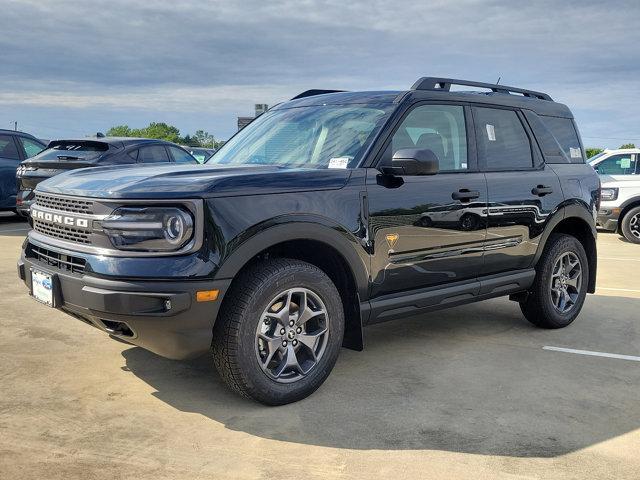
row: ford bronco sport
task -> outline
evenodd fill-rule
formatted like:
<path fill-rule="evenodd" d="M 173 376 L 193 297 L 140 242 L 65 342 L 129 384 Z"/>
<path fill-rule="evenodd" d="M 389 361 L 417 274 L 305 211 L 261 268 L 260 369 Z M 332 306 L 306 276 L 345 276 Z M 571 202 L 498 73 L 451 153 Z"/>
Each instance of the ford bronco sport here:
<path fill-rule="evenodd" d="M 204 166 L 137 166 L 101 167 L 64 173 L 38 185 L 31 213 L 34 227 L 25 241 L 17 270 L 34 298 L 125 341 L 169 358 L 182 359 L 212 351 L 214 362 L 225 382 L 237 392 L 269 405 L 283 404 L 304 398 L 320 386 L 332 370 L 341 347 L 363 349 L 362 326 L 509 294 L 529 321 L 542 328 L 565 328 L 578 316 L 588 292 L 595 292 L 596 264 L 595 218 L 599 201 L 599 178 L 585 160 L 582 144 L 569 109 L 543 93 L 498 85 L 439 78 L 420 78 L 409 91 L 362 92 L 308 91 L 268 111 L 230 139 Z M 473 92 L 451 91 L 460 85 L 473 87 Z"/>

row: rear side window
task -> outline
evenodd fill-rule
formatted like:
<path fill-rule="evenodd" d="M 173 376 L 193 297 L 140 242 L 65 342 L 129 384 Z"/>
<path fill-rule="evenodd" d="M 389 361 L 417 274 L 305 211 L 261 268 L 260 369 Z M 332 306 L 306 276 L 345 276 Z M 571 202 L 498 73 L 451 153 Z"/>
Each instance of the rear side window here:
<path fill-rule="evenodd" d="M 479 160 L 486 170 L 519 170 L 532 168 L 533 160 L 530 140 L 519 117 L 515 111 L 489 108 L 474 108 L 474 114 Z"/>
<path fill-rule="evenodd" d="M 19 160 L 20 158 L 16 145 L 12 136 L 8 135 L 0 135 L 0 158 L 3 158 L 13 160 Z"/>
<path fill-rule="evenodd" d="M 573 163 L 584 163 L 584 158 L 581 146 L 573 120 L 568 118 L 539 116 L 556 139 L 567 157 Z"/>
<path fill-rule="evenodd" d="M 595 170 L 600 174 L 607 175 L 631 175 L 635 173 L 636 169 L 636 163 L 637 155 L 633 154 L 617 154 L 619 155 L 614 155 L 603 160 L 596 165 L 594 165 Z"/>
<path fill-rule="evenodd" d="M 198 162 L 187 152 L 181 149 L 176 147 L 171 146 L 167 148 L 169 148 L 175 163 L 187 163 L 194 164 Z"/>
<path fill-rule="evenodd" d="M 160 145 L 155 146 L 143 147 L 139 149 L 139 152 L 137 160 L 138 162 L 147 163 L 151 163 L 170 162 L 169 158 L 164 146 Z"/>

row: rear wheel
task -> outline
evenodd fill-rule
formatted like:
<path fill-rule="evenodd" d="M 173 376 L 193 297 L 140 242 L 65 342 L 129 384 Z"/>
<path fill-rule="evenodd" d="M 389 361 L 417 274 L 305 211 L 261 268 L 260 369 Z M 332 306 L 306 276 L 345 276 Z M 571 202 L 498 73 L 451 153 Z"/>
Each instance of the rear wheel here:
<path fill-rule="evenodd" d="M 344 328 L 344 317 L 340 295 L 328 276 L 321 269 L 305 262 L 289 259 L 275 259 L 254 265 L 235 280 L 234 286 L 225 298 L 223 306 L 215 325 L 212 348 L 215 365 L 225 382 L 233 389 L 243 395 L 269 405 L 281 405 L 305 398 L 322 384 L 333 368 L 341 346 Z"/>
<path fill-rule="evenodd" d="M 629 241 L 635 243 L 640 243 L 640 206 L 632 209 L 626 213 L 622 220 L 622 226 L 621 228 L 623 236 Z"/>
<path fill-rule="evenodd" d="M 543 328 L 561 328 L 567 326 L 577 317 L 584 303 L 588 287 L 589 271 L 588 261 L 582 244 L 573 236 L 562 234 L 553 234 L 548 240 L 544 251 L 538 263 L 536 276 L 526 301 L 520 303 L 521 309 L 526 318 L 532 323 Z"/>

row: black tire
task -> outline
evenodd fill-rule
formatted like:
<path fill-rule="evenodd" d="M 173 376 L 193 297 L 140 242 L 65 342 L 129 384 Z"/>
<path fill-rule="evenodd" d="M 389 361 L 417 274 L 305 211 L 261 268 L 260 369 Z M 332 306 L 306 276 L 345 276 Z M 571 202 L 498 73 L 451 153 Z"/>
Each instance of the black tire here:
<path fill-rule="evenodd" d="M 282 405 L 303 399 L 318 389 L 333 369 L 341 347 L 344 333 L 344 316 L 341 298 L 335 286 L 327 275 L 314 265 L 294 259 L 279 258 L 263 261 L 249 268 L 238 277 L 224 299 L 213 333 L 212 351 L 215 367 L 230 388 L 244 396 L 268 405 Z M 302 288 L 311 291 L 320 298 L 326 308 L 328 337 L 321 357 L 309 372 L 301 378 L 291 383 L 280 383 L 267 375 L 260 365 L 256 353 L 256 331 L 263 320 L 262 315 L 272 299 L 284 290 Z"/>
<path fill-rule="evenodd" d="M 621 227 L 621 231 L 624 237 L 629 241 L 633 243 L 640 244 L 640 206 L 631 209 L 623 216 Z"/>
<path fill-rule="evenodd" d="M 536 276 L 526 301 L 520 303 L 520 307 L 527 320 L 538 327 L 550 329 L 562 328 L 567 326 L 573 322 L 580 312 L 585 300 L 588 287 L 589 271 L 588 260 L 583 246 L 575 237 L 564 234 L 553 234 L 548 240 L 543 253 L 536 267 Z M 574 304 L 568 311 L 562 312 L 553 304 L 551 293 L 551 285 L 554 266 L 559 259 L 568 252 L 578 257 L 582 271 L 582 281 Z"/>

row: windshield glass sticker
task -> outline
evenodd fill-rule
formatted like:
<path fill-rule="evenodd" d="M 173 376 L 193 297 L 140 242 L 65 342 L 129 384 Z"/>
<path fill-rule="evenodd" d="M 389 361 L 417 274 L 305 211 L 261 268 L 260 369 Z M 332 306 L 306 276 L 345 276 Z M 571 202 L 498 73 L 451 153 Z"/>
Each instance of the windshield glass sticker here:
<path fill-rule="evenodd" d="M 576 148 L 570 147 L 570 157 L 573 158 L 582 158 L 581 150 L 578 148 Z"/>
<path fill-rule="evenodd" d="M 489 142 L 490 141 L 496 141 L 495 131 L 495 127 L 494 126 L 490 124 L 486 124 L 486 129 Z"/>
<path fill-rule="evenodd" d="M 339 169 L 346 169 L 350 159 L 350 157 L 335 157 L 330 159 L 328 168 Z"/>

